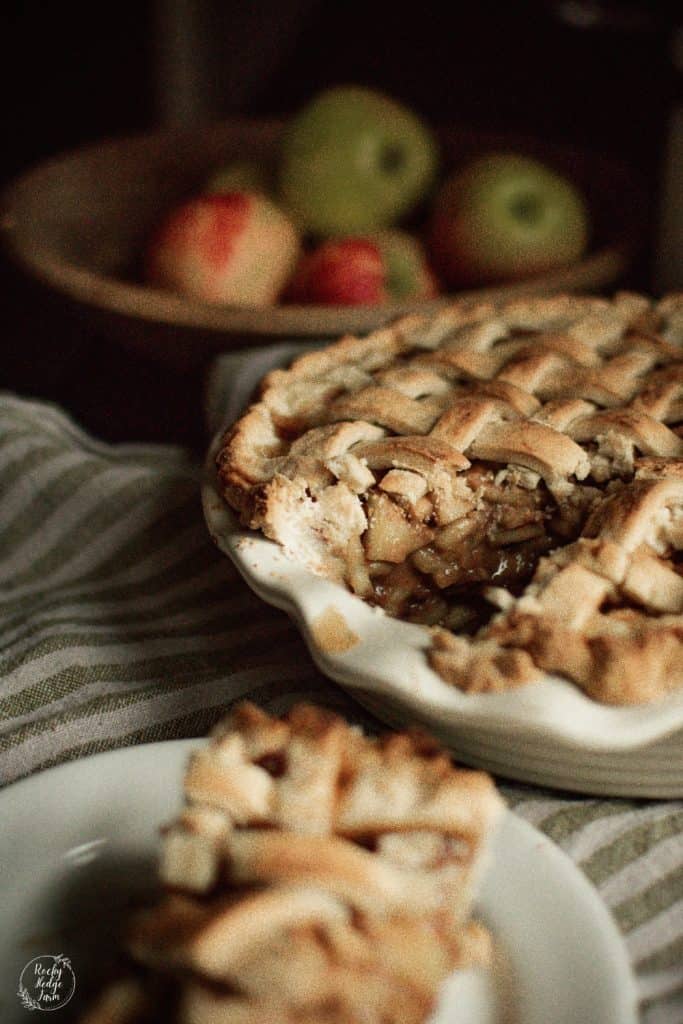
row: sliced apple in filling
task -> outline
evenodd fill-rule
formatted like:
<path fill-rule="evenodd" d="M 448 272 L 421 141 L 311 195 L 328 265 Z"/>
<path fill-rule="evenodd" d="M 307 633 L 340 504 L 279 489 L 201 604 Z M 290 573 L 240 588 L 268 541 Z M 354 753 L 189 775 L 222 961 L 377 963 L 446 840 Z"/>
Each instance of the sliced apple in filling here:
<path fill-rule="evenodd" d="M 364 545 L 367 558 L 372 561 L 381 561 L 393 563 L 402 563 L 411 553 L 416 551 L 432 540 L 435 531 L 418 520 L 413 518 L 386 494 L 380 491 L 369 494 L 366 507 L 368 524 L 364 537 Z"/>
<path fill-rule="evenodd" d="M 426 476 L 412 470 L 393 468 L 383 474 L 376 471 L 376 482 L 363 497 L 367 526 L 361 538 L 373 592 L 367 597 L 393 615 L 428 624 L 447 624 L 452 628 L 469 629 L 482 624 L 495 610 L 486 600 L 486 589 L 492 586 L 518 590 L 530 580 L 540 557 L 558 544 L 559 538 L 577 530 L 584 517 L 572 508 L 568 519 L 538 475 L 521 468 L 519 472 L 479 462 L 452 477 L 448 503 L 455 516 L 445 523 L 439 521 L 438 493 Z M 440 496 L 446 493 L 441 480 Z"/>

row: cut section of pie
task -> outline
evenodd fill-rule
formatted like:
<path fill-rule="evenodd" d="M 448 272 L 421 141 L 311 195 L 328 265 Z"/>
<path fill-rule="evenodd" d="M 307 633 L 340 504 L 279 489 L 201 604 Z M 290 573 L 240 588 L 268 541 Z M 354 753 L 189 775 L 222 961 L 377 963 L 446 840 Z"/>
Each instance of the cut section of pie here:
<path fill-rule="evenodd" d="M 472 907 L 495 825 L 504 804 L 487 774 L 458 768 L 431 739 L 415 732 L 370 739 L 337 716 L 310 705 L 298 705 L 282 718 L 273 718 L 250 703 L 239 705 L 214 731 L 208 744 L 191 756 L 184 780 L 185 807 L 164 831 L 160 871 L 163 893 L 154 906 L 134 915 L 125 940 L 131 967 L 93 1005 L 81 1024 L 149 1024 L 162 1020 L 176 1024 L 234 1024 L 238 1023 L 420 1024 L 432 1013 L 442 982 L 456 968 L 491 965 L 493 940 L 484 926 L 472 919 Z"/>
<path fill-rule="evenodd" d="M 450 307 L 429 318 L 413 315 L 363 338 L 348 338 L 297 359 L 289 369 L 272 371 L 263 381 L 259 400 L 224 434 L 216 459 L 219 489 L 242 523 L 278 542 L 291 558 L 342 584 L 391 615 L 433 627 L 430 663 L 445 680 L 471 692 L 497 692 L 555 672 L 573 681 L 594 699 L 619 705 L 650 701 L 683 684 L 683 294 L 656 301 L 624 292 L 612 300 L 569 296 Z"/>

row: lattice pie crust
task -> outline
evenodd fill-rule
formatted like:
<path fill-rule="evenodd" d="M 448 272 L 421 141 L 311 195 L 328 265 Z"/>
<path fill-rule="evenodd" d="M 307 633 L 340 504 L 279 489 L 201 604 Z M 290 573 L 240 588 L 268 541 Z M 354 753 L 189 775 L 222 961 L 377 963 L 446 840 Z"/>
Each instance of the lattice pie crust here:
<path fill-rule="evenodd" d="M 224 436 L 217 458 L 219 487 L 244 524 L 279 542 L 289 555 L 394 615 L 434 627 L 431 664 L 444 679 L 470 692 L 496 691 L 532 681 L 548 670 L 569 678 L 595 699 L 618 705 L 652 700 L 683 684 L 683 583 L 680 554 L 683 538 L 683 295 L 656 302 L 624 292 L 612 300 L 565 296 L 493 305 L 453 306 L 431 318 L 412 316 L 363 338 L 346 338 L 265 377 L 259 399 Z"/>
<path fill-rule="evenodd" d="M 173 1024 L 416 1024 L 431 1013 L 442 981 L 456 967 L 490 964 L 492 946 L 488 931 L 469 917 L 476 886 L 502 802 L 488 775 L 458 768 L 426 736 L 404 733 L 371 740 L 336 716 L 309 705 L 298 705 L 285 718 L 275 720 L 250 703 L 242 704 L 214 731 L 208 745 L 192 756 L 184 781 L 185 809 L 164 833 L 160 873 L 166 893 L 153 908 L 137 913 L 126 940 L 136 968 L 106 989 L 81 1024 L 140 1024 L 161 1020 Z"/>

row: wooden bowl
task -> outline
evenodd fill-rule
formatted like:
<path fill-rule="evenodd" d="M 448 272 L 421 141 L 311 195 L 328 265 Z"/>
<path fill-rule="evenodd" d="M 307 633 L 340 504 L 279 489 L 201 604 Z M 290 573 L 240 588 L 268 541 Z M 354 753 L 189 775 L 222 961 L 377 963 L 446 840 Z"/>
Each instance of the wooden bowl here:
<path fill-rule="evenodd" d="M 250 157 L 273 163 L 282 129 L 282 123 L 235 119 L 188 131 L 177 131 L 104 141 L 49 160 L 32 169 L 9 186 L 2 199 L 1 241 L 10 260 L 98 331 L 148 355 L 179 366 L 198 366 L 222 350 L 272 342 L 280 338 L 324 338 L 366 331 L 408 311 L 436 309 L 455 296 L 443 296 L 429 302 L 356 307 L 282 305 L 263 309 L 207 304 L 144 285 L 138 273 L 139 259 L 151 230 L 174 203 L 192 194 L 215 168 L 229 159 Z M 509 285 L 458 293 L 456 298 L 505 297 L 563 291 L 594 291 L 614 285 L 626 270 L 643 235 L 637 212 L 644 208 L 635 183 L 626 169 L 601 156 L 528 139 L 449 128 L 440 133 L 446 168 L 487 150 L 506 148 L 536 156 L 572 177 L 586 193 L 594 225 L 592 249 L 581 262 L 557 271 Z"/>

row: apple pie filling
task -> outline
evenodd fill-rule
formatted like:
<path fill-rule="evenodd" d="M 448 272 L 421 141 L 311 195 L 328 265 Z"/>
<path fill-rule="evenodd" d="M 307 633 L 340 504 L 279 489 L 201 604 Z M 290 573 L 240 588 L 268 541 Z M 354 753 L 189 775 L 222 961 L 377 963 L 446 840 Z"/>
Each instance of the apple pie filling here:
<path fill-rule="evenodd" d="M 532 577 L 540 556 L 578 533 L 586 511 L 575 505 L 564 511 L 538 475 L 521 469 L 476 462 L 456 477 L 453 488 L 459 499 L 458 515 L 441 525 L 424 478 L 413 472 L 392 469 L 379 478 L 363 499 L 368 524 L 361 539 L 371 589 L 363 596 L 395 617 L 430 625 L 442 625 L 469 632 L 486 622 L 496 608 L 485 599 L 488 587 L 502 587 L 517 594 Z"/>

